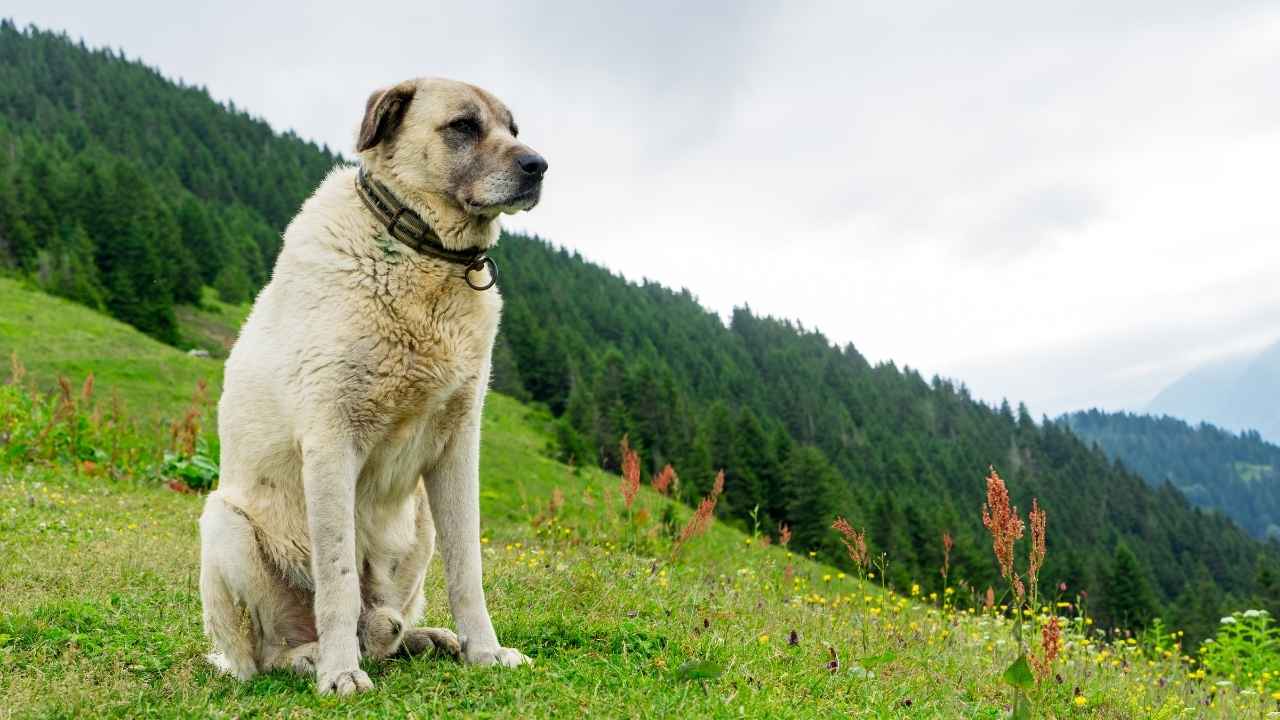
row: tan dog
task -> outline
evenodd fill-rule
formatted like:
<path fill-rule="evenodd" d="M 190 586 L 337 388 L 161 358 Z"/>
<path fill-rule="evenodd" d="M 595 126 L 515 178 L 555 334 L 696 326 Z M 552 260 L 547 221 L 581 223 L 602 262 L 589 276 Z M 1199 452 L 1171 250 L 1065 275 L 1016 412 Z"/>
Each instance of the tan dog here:
<path fill-rule="evenodd" d="M 492 265 L 460 265 L 398 241 L 357 189 L 355 167 L 333 170 L 287 228 L 270 284 L 261 292 L 227 363 L 219 414 L 222 478 L 201 516 L 201 590 L 205 630 L 215 644 L 209 660 L 240 679 L 281 666 L 316 674 L 318 692 L 348 694 L 372 687 L 358 660 L 434 650 L 458 655 L 471 664 L 515 666 L 529 661 L 520 651 L 498 645 L 481 584 L 478 463 L 480 420 L 501 304 L 497 289 L 482 290 Z M 532 208 L 538 200 L 546 162 L 516 138 L 517 129 L 508 108 L 482 89 L 451 81 L 420 78 L 371 95 L 356 145 L 367 175 L 433 228 L 444 251 L 478 254 L 497 241 L 498 215 Z M 458 631 L 414 627 L 423 612 L 423 583 L 438 531 L 451 612 Z"/>

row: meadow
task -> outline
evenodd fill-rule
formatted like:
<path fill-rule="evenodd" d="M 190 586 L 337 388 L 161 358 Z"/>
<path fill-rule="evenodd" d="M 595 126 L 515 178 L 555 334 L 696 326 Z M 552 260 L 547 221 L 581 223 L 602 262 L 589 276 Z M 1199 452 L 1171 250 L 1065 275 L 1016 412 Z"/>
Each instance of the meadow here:
<path fill-rule="evenodd" d="M 860 527 L 835 527 L 850 553 L 843 567 L 826 566 L 789 542 L 785 528 L 730 525 L 715 519 L 716 489 L 697 510 L 669 499 L 678 472 L 646 478 L 629 462 L 623 477 L 557 462 L 550 414 L 496 393 L 486 403 L 482 456 L 482 498 L 486 589 L 500 639 L 534 658 L 534 666 L 512 670 L 470 668 L 434 656 L 370 664 L 375 691 L 349 699 L 317 696 L 311 679 L 279 671 L 242 684 L 218 675 L 205 663 L 197 578 L 201 472 L 178 477 L 196 456 L 213 455 L 209 408 L 219 386 L 219 362 L 188 356 L 85 309 L 0 281 L 0 350 L 12 362 L 0 395 L 0 717 L 560 717 L 572 714 L 605 717 L 1123 718 L 1280 718 L 1280 641 L 1268 616 L 1243 610 L 1224 622 L 1216 647 L 1203 654 L 1183 650 L 1176 631 L 1104 632 L 1090 621 L 1086 596 L 1036 586 L 1029 565 L 1053 550 L 1054 508 L 1026 521 L 1003 503 L 993 469 L 974 468 L 974 483 L 988 482 L 986 515 L 993 532 L 992 563 L 1007 563 L 1008 588 L 974 588 L 951 576 L 942 594 L 886 585 L 884 569 L 892 561 L 868 545 Z M 427 624 L 449 625 L 438 560 L 427 581 Z M 235 310 L 214 309 L 209 322 L 237 323 Z"/>

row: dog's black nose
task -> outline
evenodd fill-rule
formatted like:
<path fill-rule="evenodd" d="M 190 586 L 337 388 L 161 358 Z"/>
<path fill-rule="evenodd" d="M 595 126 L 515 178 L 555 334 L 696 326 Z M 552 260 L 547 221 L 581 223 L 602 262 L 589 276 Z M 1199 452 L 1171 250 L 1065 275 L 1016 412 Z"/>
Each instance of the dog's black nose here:
<path fill-rule="evenodd" d="M 548 162 L 540 155 L 531 153 L 519 156 L 515 160 L 523 172 L 530 175 L 542 176 L 548 170 Z"/>

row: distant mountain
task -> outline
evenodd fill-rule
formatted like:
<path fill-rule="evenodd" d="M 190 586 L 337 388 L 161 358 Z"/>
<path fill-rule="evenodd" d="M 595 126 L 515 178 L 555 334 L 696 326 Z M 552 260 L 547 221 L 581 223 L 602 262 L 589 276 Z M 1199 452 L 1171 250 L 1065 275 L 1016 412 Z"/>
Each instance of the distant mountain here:
<path fill-rule="evenodd" d="M 1085 442 L 1096 443 L 1105 452 L 1141 475 L 1155 487 L 1169 482 L 1197 506 L 1220 511 L 1257 537 L 1280 539 L 1280 446 L 1264 441 L 1256 431 L 1235 434 L 1209 424 L 1194 426 L 1175 418 L 1091 410 L 1063 416 L 1060 420 Z"/>
<path fill-rule="evenodd" d="M 1152 415 L 1166 415 L 1182 418 L 1192 422 L 1209 422 L 1233 431 L 1257 430 L 1269 442 L 1280 443 L 1280 341 L 1259 353 L 1203 366 L 1194 370 L 1164 389 L 1146 408 Z"/>

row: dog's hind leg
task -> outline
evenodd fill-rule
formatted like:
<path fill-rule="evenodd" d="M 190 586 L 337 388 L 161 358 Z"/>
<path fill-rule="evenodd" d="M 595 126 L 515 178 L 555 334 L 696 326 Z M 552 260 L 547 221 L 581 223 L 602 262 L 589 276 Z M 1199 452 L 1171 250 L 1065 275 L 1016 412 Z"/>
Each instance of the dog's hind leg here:
<path fill-rule="evenodd" d="M 315 639 L 314 622 L 311 618 L 306 593 L 288 586 L 279 572 L 269 566 L 259 546 L 253 524 L 246 514 L 215 492 L 209 496 L 200 520 L 202 547 L 200 583 L 205 631 L 215 647 L 208 659 L 215 667 L 242 680 L 247 680 L 259 672 L 280 666 L 280 657 L 296 646 Z"/>
<path fill-rule="evenodd" d="M 215 648 L 207 657 L 216 668 L 241 680 L 248 680 L 259 672 L 256 642 L 250 609 L 244 601 L 248 584 L 244 564 L 251 561 L 251 550 L 255 543 L 252 530 L 246 520 L 232 510 L 214 492 L 207 500 L 200 520 L 201 540 L 201 569 L 200 582 L 204 630 Z"/>

